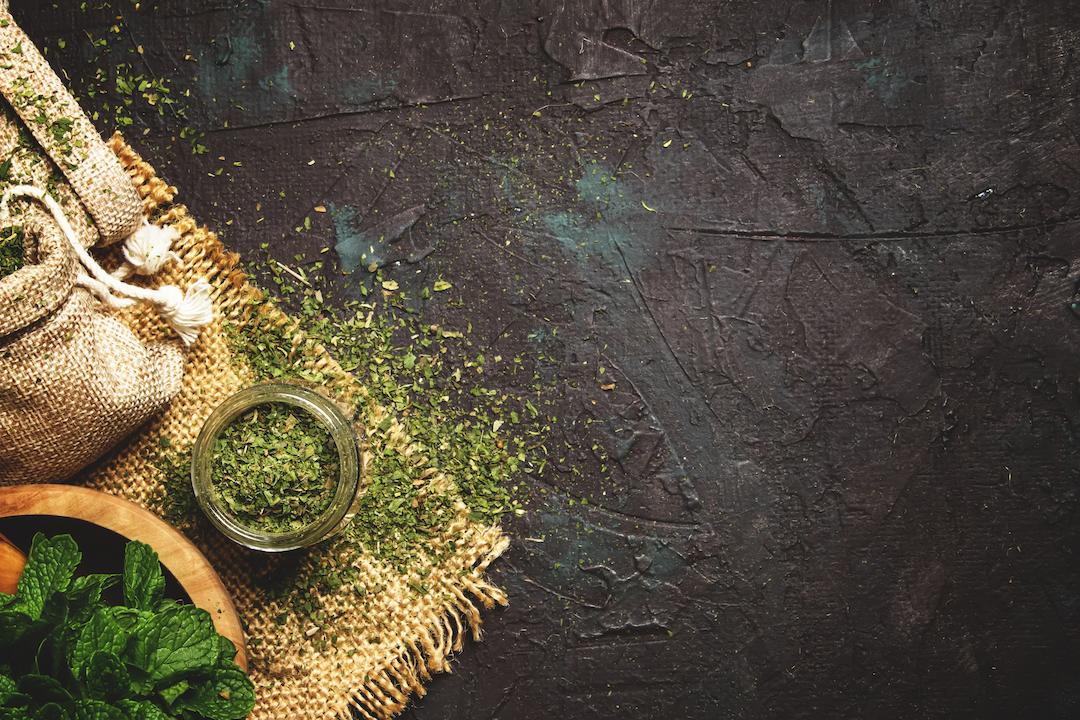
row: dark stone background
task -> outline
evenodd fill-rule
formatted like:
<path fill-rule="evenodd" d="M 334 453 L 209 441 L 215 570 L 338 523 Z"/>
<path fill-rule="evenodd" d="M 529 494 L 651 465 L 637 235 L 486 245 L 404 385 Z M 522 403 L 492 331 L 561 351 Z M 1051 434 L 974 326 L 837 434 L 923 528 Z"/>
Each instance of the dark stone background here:
<path fill-rule="evenodd" d="M 1077 513 L 1080 321 L 1069 312 L 1080 204 L 1079 7 L 1073 0 L 775 0 L 367 0 L 178 1 L 92 3 L 13 0 L 15 15 L 78 87 L 92 74 L 84 31 L 104 36 L 118 13 L 127 23 L 109 42 L 146 50 L 126 60 L 191 92 L 187 120 L 141 112 L 128 134 L 201 219 L 250 256 L 265 241 L 276 258 L 396 234 L 375 250 L 405 290 L 446 277 L 463 303 L 429 302 L 423 317 L 472 328 L 489 353 L 519 354 L 542 376 L 557 417 L 548 472 L 530 479 L 530 513 L 512 526 L 515 544 L 493 573 L 512 598 L 509 609 L 487 613 L 486 641 L 470 645 L 406 718 L 1074 718 L 1080 711 L 1080 576 Z M 321 279 L 335 302 L 358 296 L 364 270 Z M 206 132 L 209 155 L 195 158 L 175 136 L 185 123 Z M 293 231 L 318 203 L 332 208 L 308 234 Z M 523 380 L 497 371 L 485 381 L 515 391 Z"/>

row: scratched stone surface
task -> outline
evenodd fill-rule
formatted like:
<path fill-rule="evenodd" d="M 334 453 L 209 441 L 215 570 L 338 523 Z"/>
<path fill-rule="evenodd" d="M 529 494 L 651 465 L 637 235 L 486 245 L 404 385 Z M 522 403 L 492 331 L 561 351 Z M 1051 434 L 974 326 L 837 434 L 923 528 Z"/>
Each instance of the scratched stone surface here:
<path fill-rule="evenodd" d="M 425 320 L 472 327 L 489 354 L 522 355 L 547 384 L 558 417 L 549 467 L 529 485 L 529 514 L 510 525 L 516 542 L 493 571 L 512 605 L 487 614 L 485 642 L 470 644 L 406 718 L 1074 718 L 1080 713 L 1080 542 L 1077 521 L 1080 320 L 1070 313 L 1080 212 L 1080 10 L 1072 0 L 775 0 L 262 0 L 164 0 L 81 11 L 78 3 L 11 0 L 17 17 L 77 85 L 92 72 L 85 36 L 106 36 L 117 12 L 127 20 L 114 42 L 144 47 L 125 61 L 190 90 L 187 121 L 140 111 L 128 132 L 197 215 L 251 257 L 264 241 L 281 260 L 327 248 L 333 271 L 319 280 L 335 303 L 358 297 L 367 252 L 407 291 L 446 277 L 463 303 L 423 305 Z M 183 123 L 205 132 L 209 155 L 194 157 L 176 137 Z M 512 390 L 521 379 L 496 367 L 486 382 Z M 320 203 L 329 209 L 306 234 L 293 229 Z"/>

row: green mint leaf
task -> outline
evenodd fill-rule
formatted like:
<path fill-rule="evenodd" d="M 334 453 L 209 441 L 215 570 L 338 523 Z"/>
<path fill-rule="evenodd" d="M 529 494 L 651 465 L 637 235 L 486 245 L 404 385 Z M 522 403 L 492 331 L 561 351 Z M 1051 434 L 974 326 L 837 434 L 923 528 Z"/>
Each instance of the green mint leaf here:
<path fill-rule="evenodd" d="M 11 697 L 17 694 L 17 686 L 15 681 L 6 675 L 0 674 L 0 705 L 5 705 Z"/>
<path fill-rule="evenodd" d="M 20 605 L 34 620 L 39 618 L 47 600 L 53 593 L 65 591 L 68 587 L 75 570 L 81 560 L 81 555 L 73 538 L 69 535 L 60 535 L 50 539 L 39 533 L 34 536 L 30 552 L 22 575 L 18 583 L 16 594 Z"/>
<path fill-rule="evenodd" d="M 66 594 L 70 601 L 85 601 L 91 603 L 99 603 L 104 592 L 119 582 L 121 576 L 114 574 L 91 574 L 75 578 Z"/>
<path fill-rule="evenodd" d="M 176 699 L 189 689 L 190 685 L 187 681 L 183 680 L 179 682 L 163 689 L 159 692 L 162 698 L 168 706 L 172 706 Z"/>
<path fill-rule="evenodd" d="M 19 691 L 31 696 L 35 703 L 42 704 L 51 702 L 68 703 L 73 699 L 70 693 L 54 678 L 39 674 L 27 674 L 18 679 L 17 686 Z"/>
<path fill-rule="evenodd" d="M 193 606 L 185 605 L 172 607 L 143 621 L 136 630 L 131 660 L 134 665 L 146 672 L 151 682 L 158 683 L 171 680 L 190 671 L 211 668 L 217 660 L 219 651 L 218 637 L 208 613 Z"/>
<path fill-rule="evenodd" d="M 111 606 L 101 609 L 105 612 L 130 636 L 142 621 L 150 617 L 152 613 L 145 612 L 122 606 Z"/>
<path fill-rule="evenodd" d="M 155 704 L 146 700 L 123 700 L 116 704 L 120 710 L 125 714 L 127 720 L 170 720 L 169 716 Z"/>
<path fill-rule="evenodd" d="M 40 616 L 40 621 L 47 624 L 50 627 L 62 627 L 67 623 L 69 612 L 69 604 L 65 594 L 61 593 L 55 593 L 48 597 L 42 609 Z"/>
<path fill-rule="evenodd" d="M 219 635 L 218 638 L 219 651 L 218 658 L 218 664 L 227 665 L 233 662 L 237 654 L 237 649 L 233 642 L 227 638 Z"/>
<path fill-rule="evenodd" d="M 175 600 L 166 598 L 167 599 L 162 600 L 156 608 L 155 612 L 160 613 L 172 607 L 183 604 Z"/>
<path fill-rule="evenodd" d="M 82 576 L 76 577 L 73 581 L 69 590 L 69 596 L 76 595 L 88 591 L 93 591 L 99 594 L 105 590 L 115 585 L 120 580 L 120 576 L 116 574 L 90 574 Z"/>
<path fill-rule="evenodd" d="M 33 622 L 32 618 L 28 614 L 18 609 L 0 610 L 0 648 L 13 644 L 18 641 L 21 637 L 31 626 Z"/>
<path fill-rule="evenodd" d="M 69 663 L 73 674 L 77 677 L 81 677 L 96 652 L 112 653 L 121 657 L 128 643 L 129 633 L 117 622 L 115 608 L 101 608 L 95 612 L 87 623 L 82 627 L 72 649 Z"/>
<path fill-rule="evenodd" d="M 116 584 L 120 579 L 118 575 L 110 574 L 94 574 L 75 578 L 66 594 L 69 605 L 69 625 L 81 625 L 88 621 L 92 614 L 102 603 L 102 598 L 104 591 Z"/>
<path fill-rule="evenodd" d="M 125 606 L 143 610 L 154 610 L 162 601 L 165 583 L 157 553 L 148 545 L 135 541 L 127 543 L 125 552 L 123 580 Z"/>
<path fill-rule="evenodd" d="M 75 701 L 74 709 L 73 720 L 127 720 L 122 712 L 113 706 L 101 701 L 89 699 Z"/>
<path fill-rule="evenodd" d="M 131 686 L 131 678 L 126 666 L 117 654 L 110 652 L 99 652 L 95 652 L 86 668 L 84 677 L 87 693 L 92 698 L 112 702 L 126 697 L 130 694 Z"/>
<path fill-rule="evenodd" d="M 34 720 L 70 720 L 70 715 L 63 705 L 55 702 L 49 702 L 38 708 L 34 715 Z"/>
<path fill-rule="evenodd" d="M 45 674 L 58 679 L 68 688 L 75 687 L 75 679 L 70 671 L 68 661 L 68 649 L 76 636 L 76 631 L 68 626 L 54 626 L 38 646 L 35 658 L 35 668 L 38 673 Z"/>
<path fill-rule="evenodd" d="M 72 578 L 81 555 L 68 535 L 50 539 L 38 534 L 34 540 L 28 567 L 15 596 L 0 596 L 0 720 L 231 720 L 247 717 L 254 705 L 254 688 L 247 676 L 231 661 L 237 652 L 231 642 L 217 633 L 208 612 L 164 598 L 164 577 L 156 554 L 146 545 L 132 542 L 125 554 L 124 575 L 94 575 Z M 120 580 L 126 606 L 104 606 L 103 592 Z"/>
<path fill-rule="evenodd" d="M 240 668 L 234 665 L 223 665 L 215 670 L 210 680 L 199 685 L 176 705 L 176 709 L 187 709 L 192 710 L 210 720 L 240 720 L 247 717 L 255 706 L 255 696 L 253 684 Z"/>
<path fill-rule="evenodd" d="M 9 696 L 5 708 L 0 708 L 0 711 L 9 708 L 25 711 L 32 703 L 33 699 L 25 693 L 18 692 Z M 0 718 L 4 717 L 1 713 Z"/>
<path fill-rule="evenodd" d="M 69 603 L 64 593 L 55 593 L 46 601 L 40 620 L 35 624 L 37 632 L 33 636 L 37 643 L 34 654 L 36 672 L 67 680 L 67 662 L 65 646 L 69 636 L 65 633 L 69 620 Z"/>

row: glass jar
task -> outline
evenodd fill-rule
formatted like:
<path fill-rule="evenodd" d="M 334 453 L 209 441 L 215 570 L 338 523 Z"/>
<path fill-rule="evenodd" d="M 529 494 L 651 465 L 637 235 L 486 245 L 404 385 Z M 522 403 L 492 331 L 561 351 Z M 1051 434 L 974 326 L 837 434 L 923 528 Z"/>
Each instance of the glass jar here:
<path fill-rule="evenodd" d="M 313 545 L 341 531 L 353 517 L 361 495 L 359 439 L 352 423 L 333 402 L 310 390 L 296 385 L 276 383 L 251 386 L 229 397 L 215 409 L 202 427 L 193 449 L 191 472 L 192 485 L 197 502 L 213 525 L 230 539 L 246 547 L 267 552 L 289 551 Z M 239 416 L 257 406 L 271 403 L 286 404 L 308 413 L 324 426 L 335 443 L 339 459 L 339 471 L 334 495 L 329 506 L 319 518 L 298 529 L 282 533 L 274 533 L 245 526 L 233 517 L 215 499 L 213 491 L 212 461 L 217 439 L 223 430 Z"/>

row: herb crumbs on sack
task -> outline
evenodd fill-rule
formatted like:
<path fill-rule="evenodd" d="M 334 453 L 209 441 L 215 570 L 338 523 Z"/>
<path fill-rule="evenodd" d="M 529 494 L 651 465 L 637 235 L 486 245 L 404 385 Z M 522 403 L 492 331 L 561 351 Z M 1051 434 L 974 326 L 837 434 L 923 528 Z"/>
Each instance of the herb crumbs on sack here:
<path fill-rule="evenodd" d="M 215 443 L 211 463 L 211 487 L 216 501 L 240 523 L 252 529 L 275 533 L 295 531 L 318 519 L 329 508 L 335 493 L 339 460 L 336 444 L 327 429 L 307 412 L 283 403 L 265 403 L 241 415 L 224 428 Z"/>
<path fill-rule="evenodd" d="M 0 231 L 0 279 L 14 272 L 23 266 L 24 258 L 24 250 L 23 235 L 20 229 L 13 227 L 7 227 Z"/>

